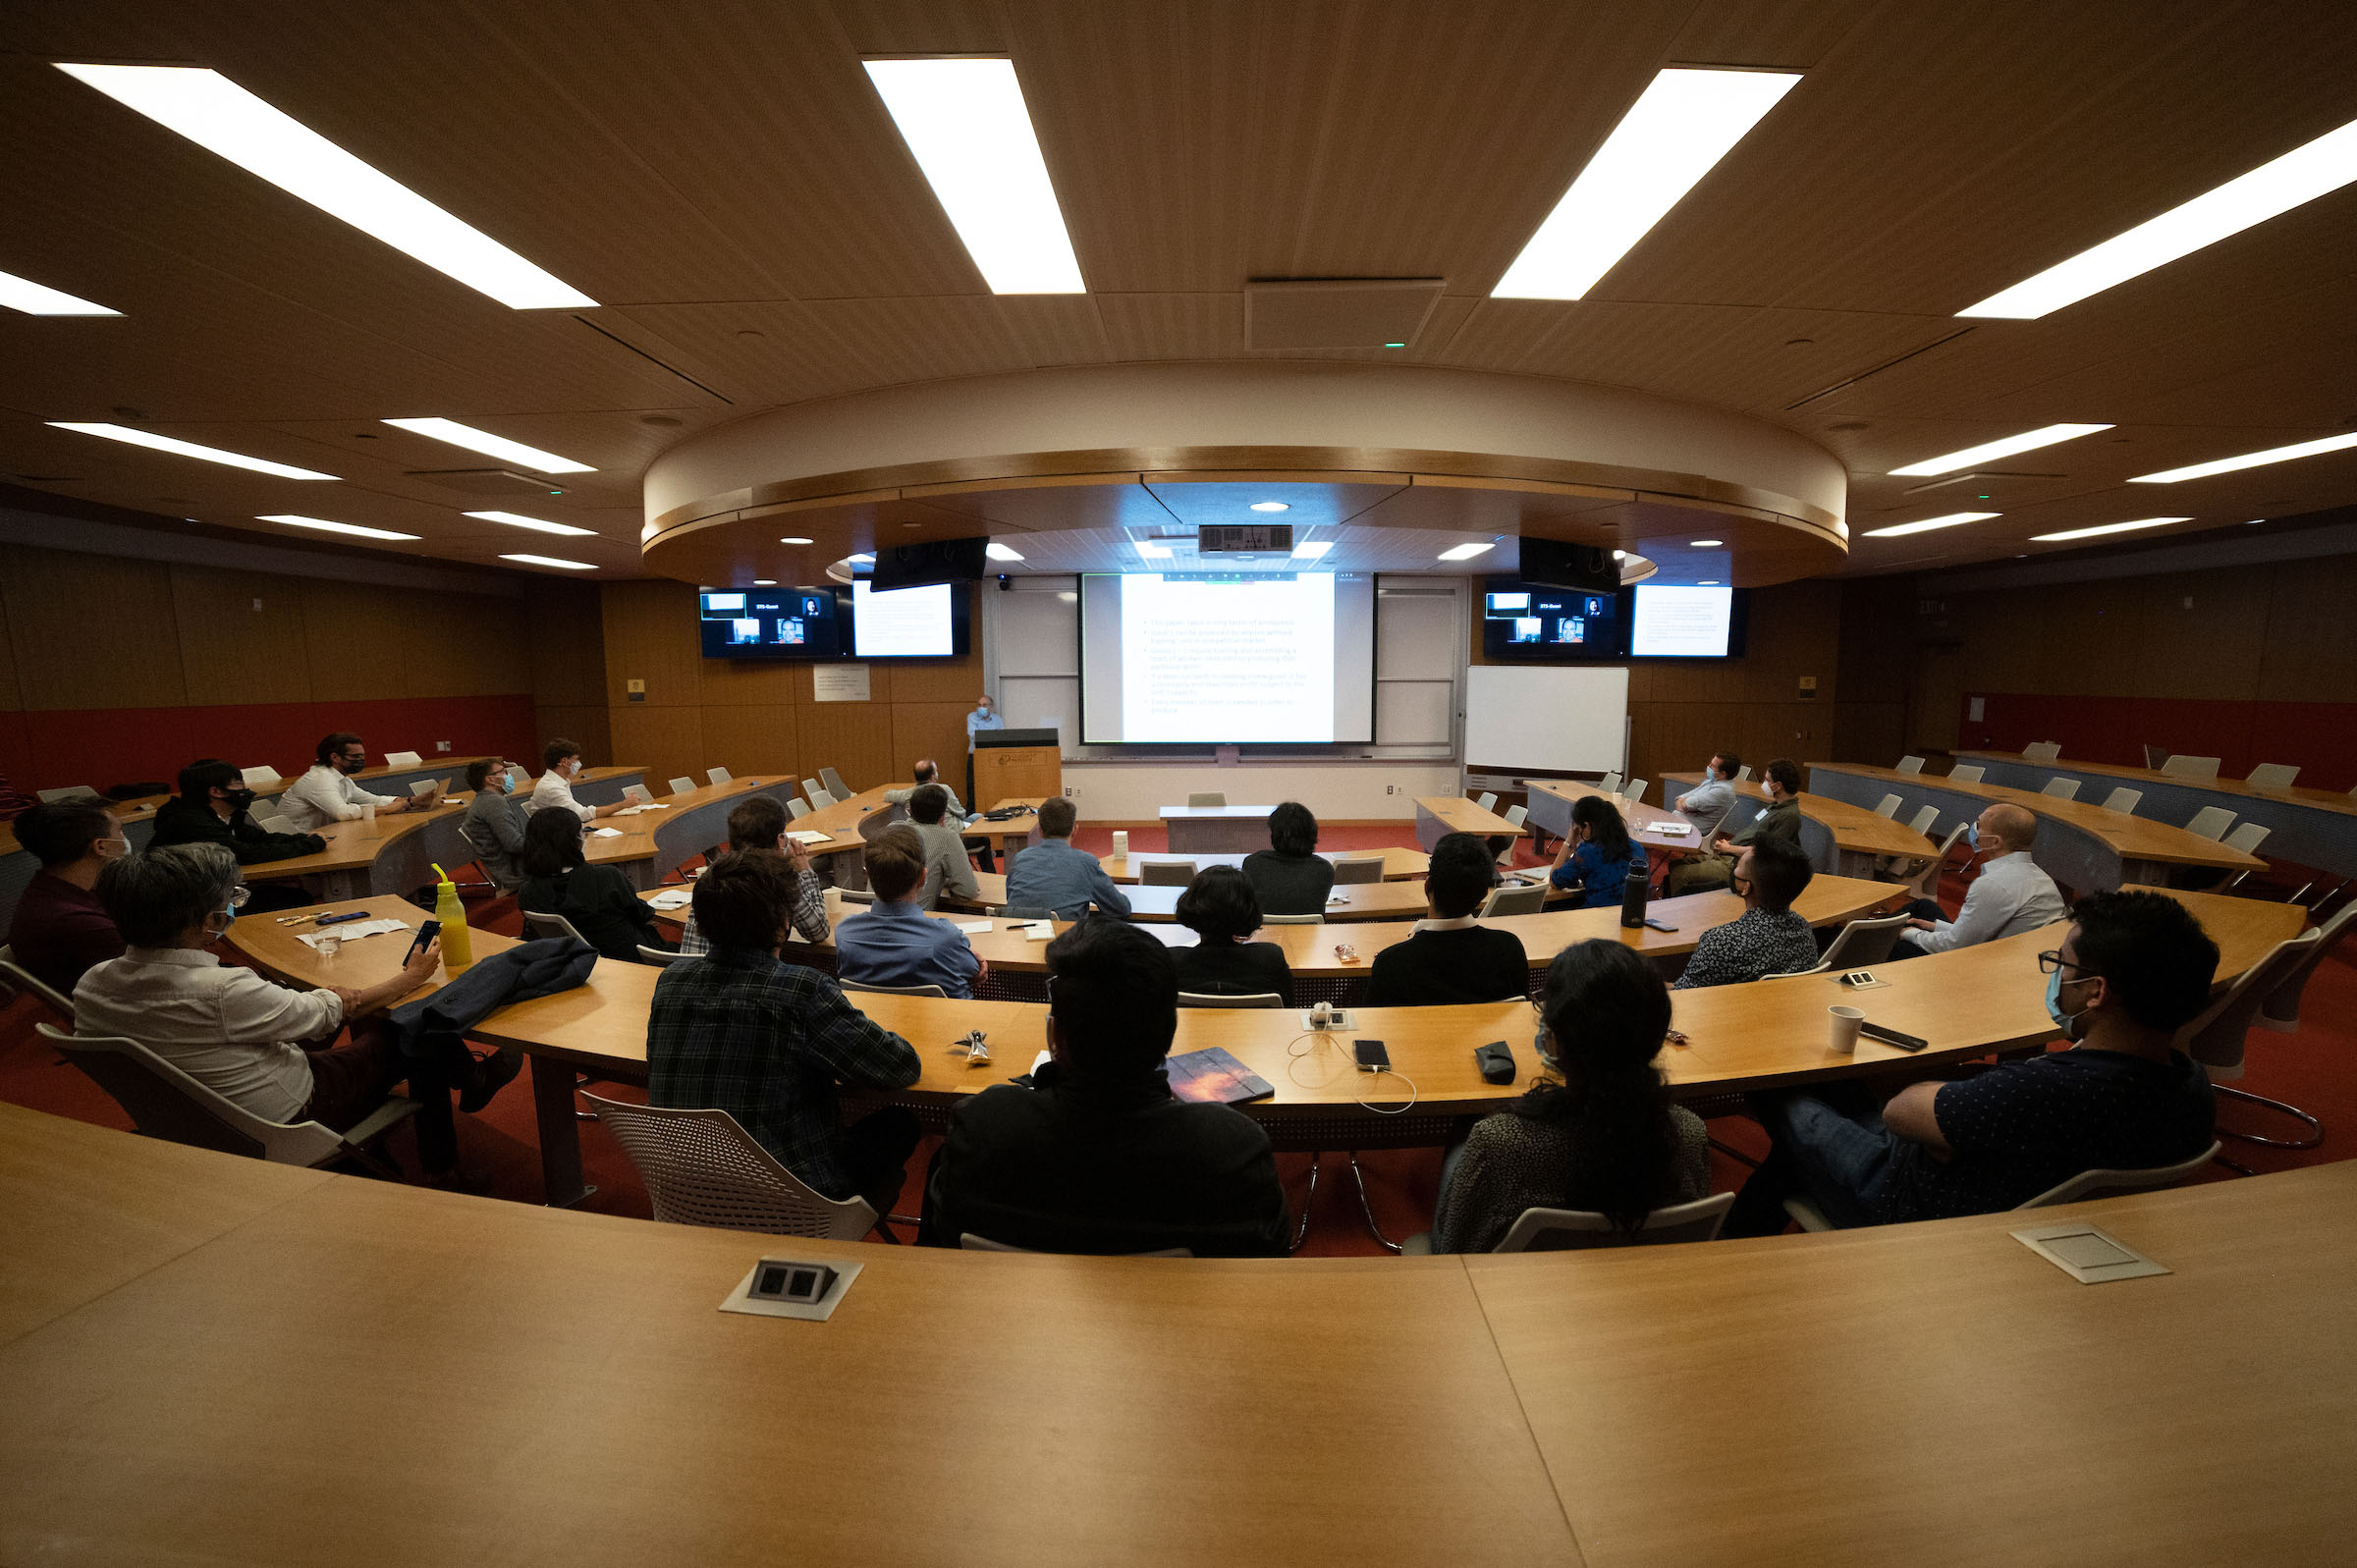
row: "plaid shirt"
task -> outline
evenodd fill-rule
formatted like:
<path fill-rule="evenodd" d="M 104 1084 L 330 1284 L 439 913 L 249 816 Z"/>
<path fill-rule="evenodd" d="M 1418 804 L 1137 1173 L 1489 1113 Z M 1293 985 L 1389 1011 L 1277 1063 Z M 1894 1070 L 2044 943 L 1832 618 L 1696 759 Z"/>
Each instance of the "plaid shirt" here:
<path fill-rule="evenodd" d="M 831 930 L 824 900 L 824 892 L 814 871 L 804 871 L 796 877 L 791 906 L 793 928 L 809 944 L 826 943 Z M 691 906 L 680 942 L 680 952 L 698 956 L 711 950 L 710 946 L 699 931 Z"/>
<path fill-rule="evenodd" d="M 1693 989 L 1739 983 L 1809 969 L 1821 957 L 1811 926 L 1797 913 L 1753 907 L 1738 918 L 1703 932 L 1675 989 Z"/>
<path fill-rule="evenodd" d="M 812 1187 L 834 1199 L 852 1196 L 836 1157 L 840 1120 L 836 1082 L 885 1090 L 915 1084 L 922 1067 L 913 1047 L 854 1009 L 829 977 L 763 952 L 720 950 L 665 967 L 656 982 L 648 1022 L 649 1103 L 663 1108 L 725 1108 L 758 1142 Z"/>

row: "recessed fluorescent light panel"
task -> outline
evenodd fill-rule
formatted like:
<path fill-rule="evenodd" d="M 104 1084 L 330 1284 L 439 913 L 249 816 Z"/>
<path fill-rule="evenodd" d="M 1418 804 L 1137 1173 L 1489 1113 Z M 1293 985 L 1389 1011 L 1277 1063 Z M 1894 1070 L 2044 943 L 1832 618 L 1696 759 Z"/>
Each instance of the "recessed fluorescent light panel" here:
<path fill-rule="evenodd" d="M 1442 561 L 1456 561 L 1467 560 L 1489 551 L 1494 547 L 1490 542 L 1460 544 L 1441 553 L 1437 558 Z"/>
<path fill-rule="evenodd" d="M 2134 477 L 2130 482 L 2145 483 L 2173 483 L 2357 447 L 2357 434 L 2347 434 Z"/>
<path fill-rule="evenodd" d="M 1291 559 L 1318 560 L 1323 558 L 1335 548 L 1335 541 L 1304 541 L 1295 545 L 1291 553 Z"/>
<path fill-rule="evenodd" d="M 594 306 L 597 302 L 212 70 L 192 67 L 58 63 L 58 69 L 279 188 L 514 309 Z"/>
<path fill-rule="evenodd" d="M 1003 562 L 1022 562 L 1024 557 L 1008 546 L 993 541 L 987 544 L 985 553 L 991 559 Z"/>
<path fill-rule="evenodd" d="M 1289 504 L 1274 501 L 1262 501 L 1251 504 L 1249 510 L 1260 513 L 1282 513 L 1289 510 Z"/>
<path fill-rule="evenodd" d="M 1958 316 L 2035 319 L 2165 264 L 2357 180 L 2357 122 L 2350 123 L 1961 311 Z"/>
<path fill-rule="evenodd" d="M 1930 476 L 1973 467 L 1978 463 L 2113 428 L 2110 423 L 2058 423 L 1927 460 L 1890 471 L 1891 476 Z"/>
<path fill-rule="evenodd" d="M 812 538 L 800 536 L 785 536 L 780 539 L 781 544 L 794 547 L 807 546 L 813 543 Z M 872 557 L 855 557 L 848 558 L 853 561 L 872 561 Z"/>
<path fill-rule="evenodd" d="M 34 315 L 55 316 L 119 316 L 120 312 L 8 273 L 0 272 L 0 306 Z"/>
<path fill-rule="evenodd" d="M 2002 514 L 1983 512 L 1965 512 L 1864 531 L 1864 537 L 1899 537 L 1993 518 Z"/>
<path fill-rule="evenodd" d="M 116 424 L 49 421 L 52 427 L 105 438 L 179 456 L 201 460 L 284 478 L 314 481 L 335 481 L 338 476 L 228 452 Z"/>
<path fill-rule="evenodd" d="M 1135 548 L 1141 558 L 1153 560 L 1168 559 L 1173 558 L 1173 551 L 1167 547 L 1143 541 L 1134 541 Z"/>
<path fill-rule="evenodd" d="M 1580 299 L 1800 79 L 1798 74 L 1675 68 L 1660 72 L 1604 142 L 1492 291 L 1492 297 Z"/>
<path fill-rule="evenodd" d="M 595 472 L 589 465 L 444 418 L 385 419 L 384 423 L 470 451 L 514 461 L 541 473 Z"/>
<path fill-rule="evenodd" d="M 1004 58 L 874 59 L 864 62 L 872 83 L 971 257 L 994 294 L 1079 294 L 1086 290 L 1011 60 Z"/>
<path fill-rule="evenodd" d="M 576 526 L 542 520 L 501 511 L 476 511 L 464 514 L 467 517 L 492 521 L 512 526 L 560 535 L 582 536 L 594 535 L 595 531 Z"/>
<path fill-rule="evenodd" d="M 529 565 L 572 570 L 583 570 L 596 569 L 593 564 L 583 563 L 530 554 L 502 554 L 499 559 Z"/>
<path fill-rule="evenodd" d="M 316 530 L 382 540 L 411 541 L 420 539 L 417 535 L 295 514 L 269 514 L 257 516 L 260 520 Z"/>
<path fill-rule="evenodd" d="M 2033 542 L 2060 542 L 2157 527 L 2191 520 L 2183 515 L 2141 519 L 2032 536 Z"/>

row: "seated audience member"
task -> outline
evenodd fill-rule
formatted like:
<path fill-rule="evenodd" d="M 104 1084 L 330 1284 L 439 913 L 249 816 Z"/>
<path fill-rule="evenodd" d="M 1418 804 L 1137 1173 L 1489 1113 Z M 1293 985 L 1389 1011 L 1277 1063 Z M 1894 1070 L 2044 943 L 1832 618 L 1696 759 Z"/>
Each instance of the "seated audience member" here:
<path fill-rule="evenodd" d="M 1712 852 L 1681 863 L 1669 873 L 1664 889 L 1668 895 L 1678 896 L 1729 885 L 1740 850 L 1767 838 L 1781 838 L 1799 847 L 1802 817 L 1798 803 L 1803 780 L 1798 765 L 1789 759 L 1778 757 L 1763 768 L 1762 786 L 1771 803 L 1733 835 L 1720 833 L 1711 838 Z"/>
<path fill-rule="evenodd" d="M 1632 876 L 1642 882 L 1650 875 L 1646 849 L 1631 839 L 1623 818 L 1611 799 L 1598 795 L 1583 795 L 1572 803 L 1570 834 L 1562 843 L 1549 878 L 1555 890 L 1575 892 L 1571 908 L 1617 907 L 1621 902 L 1625 885 Z"/>
<path fill-rule="evenodd" d="M 2021 806 L 1999 802 L 1984 809 L 1971 831 L 1972 852 L 1985 860 L 1979 877 L 1970 884 L 1955 921 L 1947 921 L 1939 903 L 1929 899 L 1915 899 L 1906 911 L 1914 917 L 1911 927 L 1901 929 L 1892 957 L 1945 951 L 2036 930 L 2064 919 L 2069 913 L 2053 879 L 2033 862 L 2031 852 L 2039 824 L 2036 816 Z"/>
<path fill-rule="evenodd" d="M 1747 846 L 1736 863 L 1732 889 L 1747 904 L 1742 916 L 1703 932 L 1675 989 L 1694 989 L 1740 983 L 1811 969 L 1821 960 L 1813 928 L 1789 907 L 1813 879 L 1813 869 L 1797 845 L 1777 838 Z"/>
<path fill-rule="evenodd" d="M 1732 782 L 1741 765 L 1739 757 L 1732 752 L 1718 752 L 1713 755 L 1697 786 L 1674 799 L 1673 808 L 1688 819 L 1695 827 L 1699 842 L 1709 843 L 1737 797 Z"/>
<path fill-rule="evenodd" d="M 526 878 L 519 893 L 521 908 L 527 913 L 560 915 L 603 956 L 629 962 L 640 962 L 639 946 L 675 952 L 678 946 L 664 937 L 652 911 L 620 868 L 585 862 L 581 820 L 571 812 L 542 810 L 528 820 L 518 866 Z"/>
<path fill-rule="evenodd" d="M 1471 834 L 1452 833 L 1442 838 L 1433 849 L 1424 885 L 1431 916 L 1419 922 L 1410 938 L 1375 955 L 1365 1003 L 1372 1006 L 1483 1002 L 1528 995 L 1528 965 L 1524 948 L 1513 933 L 1478 927 L 1474 916 L 1496 882 L 1496 868 L 1484 841 Z"/>
<path fill-rule="evenodd" d="M 1268 820 L 1271 848 L 1247 855 L 1241 868 L 1265 913 L 1285 915 L 1323 913 L 1336 877 L 1333 863 L 1315 852 L 1319 829 L 1313 814 L 1301 803 L 1286 802 L 1273 810 Z"/>
<path fill-rule="evenodd" d="M 5 941 L 19 965 L 59 992 L 70 997 L 82 974 L 97 963 L 123 955 L 126 943 L 93 891 L 102 868 L 131 851 L 120 822 L 105 807 L 94 804 L 38 804 L 24 812 L 14 823 L 19 845 L 39 864 L 19 898 Z"/>
<path fill-rule="evenodd" d="M 979 885 L 960 835 L 953 820 L 945 820 L 954 799 L 944 785 L 929 783 L 913 791 L 906 803 L 907 819 L 922 846 L 925 875 L 918 895 L 918 907 L 927 910 L 935 908 L 944 894 L 969 904 L 978 900 Z"/>
<path fill-rule="evenodd" d="M 1007 903 L 1012 907 L 1049 909 L 1059 919 L 1080 919 L 1092 901 L 1102 913 L 1124 918 L 1130 914 L 1130 902 L 1112 882 L 1097 857 L 1073 846 L 1069 840 L 1076 819 L 1076 809 L 1069 798 L 1055 795 L 1044 802 L 1039 811 L 1040 841 L 1021 850 L 1011 862 L 1007 882 Z"/>
<path fill-rule="evenodd" d="M 4 774 L 0 774 L 0 821 L 13 821 L 38 803 L 37 796 L 26 793 L 12 785 Z"/>
<path fill-rule="evenodd" d="M 253 821 L 249 809 L 256 797 L 245 784 L 240 768 L 220 759 L 205 759 L 181 770 L 178 779 L 179 793 L 156 809 L 152 845 L 163 846 L 191 843 L 214 843 L 229 850 L 243 867 L 321 853 L 327 841 L 315 834 L 283 834 L 266 831 Z M 311 901 L 306 892 L 297 884 L 251 889 L 248 906 L 254 913 L 298 907 Z"/>
<path fill-rule="evenodd" d="M 2203 1069 L 2173 1045 L 2174 1035 L 2207 1006 L 2220 951 L 2185 906 L 2159 892 L 2117 892 L 2081 898 L 2058 950 L 2043 954 L 2049 1013 L 2075 1048 L 2003 1063 L 1969 1078 L 1910 1084 L 1879 1108 L 1862 1085 L 1836 1085 L 1812 1092 L 1751 1096 L 1754 1110 L 1772 1137 L 1771 1157 L 1748 1178 L 1726 1226 L 1729 1235 L 1771 1235 L 1784 1227 L 1783 1200 L 1805 1195 L 1838 1227 L 2005 1211 L 2089 1168 L 2151 1168 L 2189 1160 L 2212 1140 L 2215 1104 Z"/>
<path fill-rule="evenodd" d="M 954 1111 L 926 1189 L 924 1240 L 954 1248 L 965 1233 L 1028 1250 L 1114 1254 L 1183 1248 L 1202 1256 L 1283 1256 L 1288 1240 L 1286 1208 L 1267 1135 L 1254 1120 L 1227 1106 L 1173 1099 L 1163 1066 L 1176 1030 L 1178 981 L 1171 951 L 1149 934 L 1123 922 L 1092 918 L 1049 944 L 1048 1061 L 1033 1074 L 1031 1088 L 1001 1084 L 964 1100 Z"/>
<path fill-rule="evenodd" d="M 831 977 L 780 958 L 795 884 L 782 855 L 752 849 L 724 856 L 698 881 L 692 897 L 697 924 L 711 946 L 702 956 L 672 963 L 657 978 L 647 1023 L 648 1103 L 663 1108 L 722 1108 L 797 1177 L 831 1199 L 862 1197 L 882 1216 L 890 1214 L 920 1133 L 914 1113 L 897 1106 L 879 1109 L 848 1126 L 842 1125 L 837 1086 L 886 1090 L 904 1089 L 919 1079 L 922 1064 L 910 1044 L 856 1011 Z"/>
<path fill-rule="evenodd" d="M 1284 948 L 1273 943 L 1250 940 L 1262 926 L 1262 911 L 1250 881 L 1236 868 L 1215 865 L 1199 870 L 1176 903 L 1177 921 L 1196 933 L 1199 940 L 1194 946 L 1174 949 L 1180 992 L 1233 997 L 1274 994 L 1291 1005 L 1291 979 Z"/>
<path fill-rule="evenodd" d="M 513 797 L 516 778 L 505 760 L 479 759 L 469 764 L 466 774 L 466 787 L 474 793 L 463 816 L 460 833 L 493 883 L 503 892 L 515 892 L 524 880 L 517 858 L 523 844 L 526 815 Z"/>
<path fill-rule="evenodd" d="M 907 805 L 921 789 L 929 785 L 942 788 L 945 798 L 945 815 L 943 819 L 954 825 L 962 824 L 968 815 L 967 808 L 960 803 L 953 787 L 938 778 L 938 763 L 931 759 L 919 759 L 911 768 L 912 787 L 888 789 L 883 797 L 887 803 Z"/>
<path fill-rule="evenodd" d="M 783 854 L 793 890 L 790 911 L 793 930 L 810 944 L 827 942 L 831 930 L 822 889 L 805 846 L 788 838 L 789 812 L 775 797 L 754 793 L 734 806 L 728 818 L 728 854 L 754 852 Z M 691 906 L 679 946 L 681 953 L 693 955 L 709 950 Z"/>
<path fill-rule="evenodd" d="M 76 1032 L 82 1037 L 127 1037 L 139 1042 L 200 1083 L 257 1116 L 282 1125 L 311 1120 L 346 1131 L 380 1108 L 396 1084 L 409 1080 L 413 1098 L 466 1085 L 463 1108 L 474 1109 L 516 1071 L 475 1062 L 452 1035 L 448 1058 L 430 1061 L 406 1056 L 392 1031 L 376 1031 L 342 1048 L 306 1051 L 299 1042 L 331 1040 L 347 1023 L 402 998 L 434 977 L 441 953 L 436 940 L 389 979 L 366 989 L 295 989 L 274 983 L 247 968 L 224 964 L 208 949 L 233 924 L 246 892 L 234 855 L 215 843 L 156 847 L 108 863 L 97 881 L 97 893 L 128 945 L 124 955 L 89 969 L 74 991 Z"/>
<path fill-rule="evenodd" d="M 525 808 L 528 814 L 536 814 L 553 806 L 567 808 L 583 822 L 614 815 L 632 802 L 623 799 L 592 807 L 578 802 L 573 794 L 572 784 L 585 770 L 580 745 L 568 739 L 551 739 L 544 748 L 545 772 L 536 783 Z"/>
<path fill-rule="evenodd" d="M 279 812 L 299 831 L 310 832 L 328 822 L 359 819 L 367 807 L 382 815 L 423 809 L 437 804 L 443 791 L 438 787 L 426 794 L 377 795 L 358 786 L 352 778 L 366 768 L 365 751 L 360 736 L 348 732 L 335 732 L 317 742 L 314 764 L 280 796 Z"/>
<path fill-rule="evenodd" d="M 1624 1234 L 1635 1231 L 1652 1209 L 1701 1199 L 1711 1190 L 1705 1123 L 1672 1101 L 1666 1078 L 1655 1062 L 1672 1016 L 1669 992 L 1657 972 L 1636 951 L 1614 941 L 1593 940 L 1567 946 L 1551 962 L 1540 1002 L 1537 1050 L 1548 1073 L 1507 1110 L 1484 1117 L 1446 1159 L 1432 1237 L 1434 1252 L 1481 1252 L 1494 1250 L 1526 1209 L 1537 1207 L 1601 1212 Z"/>
<path fill-rule="evenodd" d="M 933 985 L 952 998 L 970 998 L 972 983 L 986 970 L 954 920 L 929 918 L 920 907 L 918 896 L 926 872 L 924 844 L 907 824 L 896 824 L 877 835 L 865 847 L 865 864 L 874 901 L 867 909 L 848 915 L 836 928 L 837 972 L 844 981 L 864 985 L 899 988 Z"/>

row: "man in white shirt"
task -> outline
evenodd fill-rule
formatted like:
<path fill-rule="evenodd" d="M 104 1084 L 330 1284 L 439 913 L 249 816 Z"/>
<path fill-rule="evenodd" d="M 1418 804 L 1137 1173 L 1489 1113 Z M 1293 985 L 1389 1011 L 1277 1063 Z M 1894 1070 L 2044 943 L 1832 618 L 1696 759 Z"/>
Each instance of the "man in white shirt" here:
<path fill-rule="evenodd" d="M 888 789 L 883 796 L 887 803 L 906 805 L 919 790 L 928 785 L 938 785 L 947 796 L 944 820 L 953 823 L 963 823 L 969 814 L 952 786 L 938 779 L 938 765 L 932 758 L 922 758 L 913 763 L 911 774 L 912 787 Z"/>
<path fill-rule="evenodd" d="M 598 806 L 583 805 L 575 798 L 571 784 L 584 771 L 580 746 L 576 742 L 558 737 L 548 742 L 544 749 L 544 763 L 547 770 L 537 782 L 525 809 L 527 815 L 552 807 L 561 807 L 574 811 L 584 823 L 620 812 L 630 802 L 619 800 Z"/>
<path fill-rule="evenodd" d="M 1695 825 L 1699 843 L 1709 843 L 1736 799 L 1731 781 L 1740 766 L 1739 758 L 1731 753 L 1714 753 L 1698 786 L 1673 800 L 1673 807 Z"/>
<path fill-rule="evenodd" d="M 976 795 L 974 773 L 974 756 L 977 732 L 1004 730 L 1006 721 L 996 710 L 994 697 L 984 692 L 978 699 L 975 708 L 966 715 L 964 721 L 968 741 L 968 757 L 966 767 L 967 797 Z"/>
<path fill-rule="evenodd" d="M 1891 951 L 1895 958 L 1967 946 L 2042 928 L 2065 919 L 2068 913 L 2055 882 L 2033 862 L 2031 851 L 2038 826 L 2036 815 L 2017 805 L 2002 803 L 1987 807 L 1974 824 L 1972 842 L 1975 853 L 1987 857 L 1980 876 L 1969 887 L 1957 918 L 1948 922 L 1937 902 L 1916 899 L 1907 912 L 1915 917 Z"/>
<path fill-rule="evenodd" d="M 300 832 L 313 832 L 328 822 L 356 820 L 367 814 L 366 807 L 381 815 L 427 808 L 439 802 L 442 792 L 441 784 L 424 795 L 386 796 L 368 792 L 352 781 L 366 765 L 362 737 L 349 732 L 334 732 L 320 739 L 315 750 L 315 763 L 280 797 L 279 812 Z"/>

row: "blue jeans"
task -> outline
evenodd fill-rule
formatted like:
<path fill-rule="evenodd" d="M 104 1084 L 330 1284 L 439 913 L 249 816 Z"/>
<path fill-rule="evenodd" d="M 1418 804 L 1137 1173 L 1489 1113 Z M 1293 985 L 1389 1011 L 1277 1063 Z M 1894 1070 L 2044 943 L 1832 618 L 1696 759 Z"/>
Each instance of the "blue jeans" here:
<path fill-rule="evenodd" d="M 1751 1096 L 1751 1108 L 1771 1137 L 1772 1153 L 1742 1187 L 1722 1233 L 1730 1236 L 1779 1234 L 1787 1222 L 1782 1201 L 1795 1195 L 1809 1199 L 1836 1227 L 1847 1228 L 1880 1222 L 1873 1198 L 1904 1142 L 1887 1128 L 1871 1096 L 1856 1085 L 1828 1085 L 1822 1092 Z"/>

